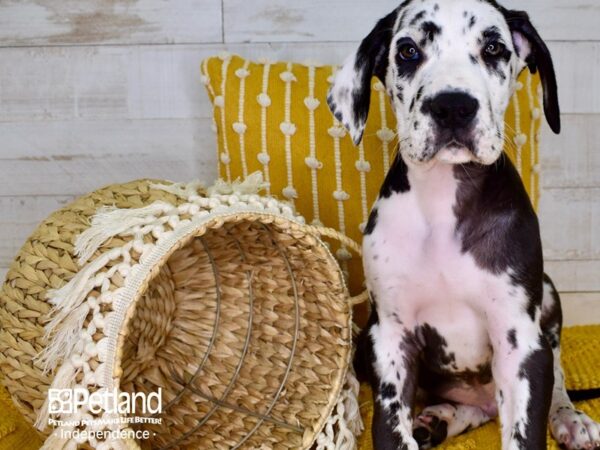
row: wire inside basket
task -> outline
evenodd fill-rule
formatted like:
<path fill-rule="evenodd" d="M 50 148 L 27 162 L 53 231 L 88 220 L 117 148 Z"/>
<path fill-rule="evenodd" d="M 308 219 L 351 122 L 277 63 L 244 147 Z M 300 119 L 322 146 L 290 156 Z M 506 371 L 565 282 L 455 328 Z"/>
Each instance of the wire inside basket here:
<path fill-rule="evenodd" d="M 238 221 L 208 230 L 174 252 L 161 267 L 138 302 L 123 349 L 121 389 L 130 392 L 154 392 L 161 388 L 163 412 L 158 417 L 163 423 L 138 425 L 150 431 L 151 438 L 144 444 L 154 448 L 248 448 L 264 446 L 283 448 L 299 448 L 309 435 L 316 433 L 328 404 L 335 401 L 348 356 L 349 318 L 343 283 L 331 256 L 317 239 L 301 231 L 282 230 L 277 226 L 256 221 Z"/>

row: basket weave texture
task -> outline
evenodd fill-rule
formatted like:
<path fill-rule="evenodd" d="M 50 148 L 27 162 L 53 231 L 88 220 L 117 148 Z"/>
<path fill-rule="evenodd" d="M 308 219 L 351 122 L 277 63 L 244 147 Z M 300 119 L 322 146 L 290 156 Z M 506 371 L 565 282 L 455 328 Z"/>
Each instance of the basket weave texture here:
<path fill-rule="evenodd" d="M 109 186 L 82 197 L 45 220 L 24 245 L 10 269 L 0 295 L 0 365 L 6 387 L 22 413 L 47 436 L 46 448 L 63 448 L 74 443 L 46 427 L 48 387 L 77 387 L 151 393 L 161 388 L 163 410 L 160 424 L 129 424 L 115 426 L 123 430 L 150 430 L 150 439 L 140 442 L 127 438 L 77 442 L 98 448 L 261 448 L 328 448 L 340 433 L 351 440 L 357 431 L 335 414 L 339 405 L 357 416 L 351 397 L 358 387 L 346 378 L 351 349 L 351 305 L 340 268 L 314 227 L 305 226 L 287 205 L 249 193 L 223 191 L 209 194 L 197 185 L 159 185 L 147 179 L 131 183 Z M 105 418 L 114 420 L 114 415 L 78 411 L 59 419 Z M 76 242 L 88 232 L 86 244 Z"/>

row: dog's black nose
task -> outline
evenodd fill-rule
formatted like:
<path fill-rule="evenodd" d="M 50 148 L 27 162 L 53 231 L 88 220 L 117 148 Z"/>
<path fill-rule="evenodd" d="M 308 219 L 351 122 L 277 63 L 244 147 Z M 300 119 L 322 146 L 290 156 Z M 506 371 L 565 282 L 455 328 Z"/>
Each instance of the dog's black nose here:
<path fill-rule="evenodd" d="M 434 120 L 440 127 L 452 129 L 464 128 L 471 124 L 479 108 L 479 101 L 466 93 L 456 92 L 448 92 L 446 93 L 441 93 L 436 96 L 430 101 L 429 108 L 431 114 Z"/>

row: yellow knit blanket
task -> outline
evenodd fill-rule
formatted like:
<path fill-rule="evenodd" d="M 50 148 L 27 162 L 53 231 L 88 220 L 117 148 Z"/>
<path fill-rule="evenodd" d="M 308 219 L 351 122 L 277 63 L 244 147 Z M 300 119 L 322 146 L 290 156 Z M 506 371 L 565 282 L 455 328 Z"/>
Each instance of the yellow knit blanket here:
<path fill-rule="evenodd" d="M 595 389 L 600 388 L 600 325 L 595 326 L 575 327 L 564 329 L 562 338 L 563 358 L 563 366 L 565 370 L 566 383 L 569 389 Z M 23 419 L 10 399 L 5 389 L 0 386 L 0 450 L 32 450 L 37 449 L 42 445 L 42 440 L 32 427 Z M 463 435 L 450 439 L 438 448 L 446 450 L 465 450 L 478 449 L 491 450 L 500 449 L 500 439 L 497 422 L 493 422 Z M 372 413 L 371 392 L 367 386 L 361 387 L 360 403 L 364 422 L 367 428 L 360 438 L 359 443 L 359 450 L 372 450 L 370 428 Z M 596 420 L 600 421 L 600 398 L 589 401 L 577 403 L 577 407 Z M 548 449 L 558 450 L 558 446 L 553 440 L 549 439 Z"/>

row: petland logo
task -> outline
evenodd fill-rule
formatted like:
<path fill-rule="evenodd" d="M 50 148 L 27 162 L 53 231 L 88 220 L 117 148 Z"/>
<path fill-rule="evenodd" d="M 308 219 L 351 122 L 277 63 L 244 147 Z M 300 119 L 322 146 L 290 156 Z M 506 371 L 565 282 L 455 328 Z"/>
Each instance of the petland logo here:
<path fill-rule="evenodd" d="M 162 413 L 162 389 L 148 394 L 139 392 L 138 393 L 120 392 L 115 388 L 112 392 L 106 389 L 102 389 L 96 392 L 90 393 L 88 389 L 80 388 L 73 389 L 48 389 L 49 411 L 50 414 L 72 414 L 79 410 L 84 405 L 88 411 L 94 414 L 106 413 L 124 415 L 134 415 L 138 413 L 145 415 L 149 414 L 153 415 Z"/>

